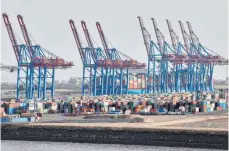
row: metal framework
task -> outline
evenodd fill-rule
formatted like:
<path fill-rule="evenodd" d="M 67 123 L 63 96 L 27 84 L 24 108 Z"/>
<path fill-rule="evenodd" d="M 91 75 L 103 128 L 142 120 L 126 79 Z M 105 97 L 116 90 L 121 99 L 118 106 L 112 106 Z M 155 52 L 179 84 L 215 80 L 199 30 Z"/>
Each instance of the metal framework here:
<path fill-rule="evenodd" d="M 35 91 L 38 99 L 45 99 L 46 97 L 47 90 L 51 90 L 51 95 L 52 99 L 54 96 L 55 84 L 54 86 L 55 74 L 55 68 L 68 68 L 74 65 L 72 62 L 67 62 L 64 60 L 38 45 L 33 45 L 31 40 L 27 29 L 22 16 L 17 14 L 17 18 L 26 44 L 18 44 L 10 22 L 7 14 L 3 13 L 2 16 L 12 45 L 17 61 L 18 65 L 17 76 L 17 99 L 24 97 L 27 99 L 34 99 Z M 25 88 L 25 97 L 20 92 L 21 90 L 19 85 L 23 85 Z"/>
<path fill-rule="evenodd" d="M 89 95 L 111 95 L 124 94 L 128 94 L 129 86 L 129 68 L 135 67 L 138 68 L 144 68 L 145 64 L 140 63 L 126 55 L 120 52 L 114 48 L 109 48 L 108 44 L 100 24 L 99 22 L 96 22 L 96 26 L 98 30 L 103 46 L 103 49 L 99 47 L 95 47 L 93 43 L 87 27 L 85 22 L 81 21 L 82 28 L 87 42 L 87 46 L 83 47 L 73 20 L 70 19 L 69 21 L 72 32 L 76 42 L 81 59 L 83 63 L 83 72 L 82 93 L 84 97 L 86 88 L 85 85 L 86 82 L 89 86 Z"/>
<path fill-rule="evenodd" d="M 203 46 L 199 41 L 199 39 L 194 32 L 190 23 L 188 21 L 187 23 L 190 35 L 186 32 L 183 24 L 180 20 L 179 22 L 184 42 L 184 46 L 179 40 L 179 38 L 173 29 L 170 21 L 166 20 L 171 38 L 172 46 L 165 41 L 164 36 L 157 26 L 156 20 L 152 18 L 154 28 L 157 41 L 157 43 L 152 40 L 151 36 L 145 26 L 141 17 L 138 17 L 143 37 L 144 42 L 148 56 L 148 68 L 147 93 L 187 92 L 202 91 L 213 91 L 213 84 L 212 80 L 214 68 L 215 65 L 224 65 L 228 64 L 228 60 L 225 59 L 219 55 Z"/>

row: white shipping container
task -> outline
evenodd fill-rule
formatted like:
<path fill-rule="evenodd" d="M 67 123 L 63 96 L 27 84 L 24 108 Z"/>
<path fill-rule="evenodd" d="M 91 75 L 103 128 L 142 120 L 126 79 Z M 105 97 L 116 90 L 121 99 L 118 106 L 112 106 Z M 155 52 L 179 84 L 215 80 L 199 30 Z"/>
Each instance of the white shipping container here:
<path fill-rule="evenodd" d="M 34 106 L 30 106 L 29 108 L 28 106 L 28 110 L 31 110 L 29 111 L 34 110 Z"/>
<path fill-rule="evenodd" d="M 214 107 L 211 107 L 210 110 L 212 113 L 214 111 Z"/>
<path fill-rule="evenodd" d="M 152 107 L 152 105 L 148 105 L 147 108 L 149 111 Z"/>
<path fill-rule="evenodd" d="M 57 106 L 51 106 L 51 110 L 57 110 Z"/>
<path fill-rule="evenodd" d="M 38 113 L 43 113 L 43 108 L 37 108 L 36 111 Z"/>
<path fill-rule="evenodd" d="M 104 107 L 104 111 L 107 112 L 108 112 L 108 107 Z"/>
<path fill-rule="evenodd" d="M 145 108 L 144 107 L 143 112 L 146 112 L 144 113 L 151 111 L 147 108 Z"/>
<path fill-rule="evenodd" d="M 215 106 L 214 102 L 212 105 L 212 108 L 216 107 Z"/>
<path fill-rule="evenodd" d="M 114 111 L 115 111 L 115 107 L 109 107 L 109 112 Z"/>
<path fill-rule="evenodd" d="M 101 103 L 105 106 L 104 107 L 109 105 L 108 102 L 103 102 Z"/>
<path fill-rule="evenodd" d="M 37 102 L 36 104 L 36 108 L 43 108 L 43 103 Z"/>
<path fill-rule="evenodd" d="M 226 100 L 222 99 L 220 99 L 220 103 L 226 103 Z"/>
<path fill-rule="evenodd" d="M 34 108 L 34 103 L 29 103 L 29 105 L 27 106 L 32 107 L 33 106 Z"/>
<path fill-rule="evenodd" d="M 125 114 L 130 115 L 131 114 L 131 110 L 127 110 L 126 109 Z"/>
<path fill-rule="evenodd" d="M 185 112 L 189 112 L 189 108 L 185 108 Z"/>
<path fill-rule="evenodd" d="M 207 94 L 206 100 L 207 99 L 211 99 L 211 94 Z"/>
<path fill-rule="evenodd" d="M 75 105 L 76 109 L 78 106 L 77 102 Z"/>

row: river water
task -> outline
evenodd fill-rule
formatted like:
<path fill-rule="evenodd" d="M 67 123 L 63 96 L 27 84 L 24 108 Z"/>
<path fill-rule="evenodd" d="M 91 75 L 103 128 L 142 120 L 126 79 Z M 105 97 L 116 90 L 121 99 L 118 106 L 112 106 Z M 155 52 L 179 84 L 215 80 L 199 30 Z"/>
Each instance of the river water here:
<path fill-rule="evenodd" d="M 31 141 L 9 141 L 5 140 L 1 141 L 1 151 L 212 151 L 215 149 L 207 149 L 185 148 L 173 147 L 175 148 L 167 147 L 158 147 L 150 146 L 130 145 L 123 145 L 97 144 L 77 143 L 56 142 L 51 142 Z M 216 150 L 219 151 L 221 150 Z"/>

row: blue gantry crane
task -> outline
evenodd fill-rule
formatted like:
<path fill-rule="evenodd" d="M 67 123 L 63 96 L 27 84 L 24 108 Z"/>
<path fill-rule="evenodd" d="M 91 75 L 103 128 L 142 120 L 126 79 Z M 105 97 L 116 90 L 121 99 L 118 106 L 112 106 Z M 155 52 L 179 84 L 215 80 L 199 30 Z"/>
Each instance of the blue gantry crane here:
<path fill-rule="evenodd" d="M 51 95 L 52 99 L 54 96 L 55 84 L 54 86 L 55 74 L 55 68 L 67 68 L 73 66 L 73 62 L 67 62 L 64 60 L 38 45 L 33 45 L 23 19 L 22 15 L 16 15 L 26 44 L 18 44 L 10 22 L 7 14 L 3 12 L 2 16 L 12 45 L 17 61 L 18 65 L 17 76 L 17 97 L 16 95 L 17 101 L 19 98 L 34 99 L 35 91 L 38 99 L 45 99 L 46 97 L 47 90 L 51 90 Z M 20 87 L 21 83 L 25 88 L 25 96 L 22 96 Z"/>
<path fill-rule="evenodd" d="M 134 68 L 144 68 L 145 66 L 145 64 L 140 63 L 134 59 L 119 51 L 115 48 L 110 48 L 109 46 L 102 28 L 99 22 L 96 22 L 96 24 L 105 53 L 108 59 L 110 59 L 112 63 L 112 65 L 110 69 L 110 77 L 112 83 L 111 84 L 109 88 L 108 86 L 108 91 L 113 92 L 109 94 L 128 94 L 129 92 L 129 78 L 130 80 L 129 73 L 129 69 Z M 115 75 L 116 72 L 116 77 Z"/>
<path fill-rule="evenodd" d="M 157 40 L 156 44 L 151 38 L 151 36 L 145 26 L 141 17 L 138 17 L 142 33 L 145 46 L 147 51 L 148 57 L 148 68 L 147 93 L 182 92 L 207 91 L 213 92 L 213 83 L 212 81 L 214 65 L 218 65 L 223 62 L 226 64 L 226 59 L 225 59 L 219 55 L 203 46 L 199 41 L 199 39 L 194 32 L 190 23 L 188 21 L 187 23 L 189 30 L 190 35 L 185 31 L 183 23 L 180 20 L 179 22 L 184 41 L 184 45 L 179 41 L 179 37 L 177 35 L 174 31 L 169 20 L 166 20 L 168 26 L 172 44 L 172 46 L 166 42 L 162 33 L 159 29 L 157 25 L 156 20 L 152 18 L 153 23 Z"/>
<path fill-rule="evenodd" d="M 69 20 L 70 25 L 80 54 L 81 55 L 81 59 L 83 63 L 83 74 L 82 91 L 82 95 L 85 95 L 85 89 L 86 91 L 85 85 L 86 81 L 89 85 L 89 95 L 107 95 L 128 94 L 129 75 L 128 70 L 133 67 L 142 68 L 146 66 L 140 63 L 126 55 L 120 52 L 114 48 L 109 48 L 109 47 L 102 29 L 100 24 L 98 21 L 96 24 L 104 49 L 97 47 L 93 44 L 92 39 L 85 22 L 81 20 L 81 23 L 87 43 L 87 47 L 83 47 L 74 23 L 73 20 Z M 87 50 L 89 58 L 86 59 L 85 50 Z M 84 76 L 87 74 L 84 72 L 88 72 L 88 77 Z M 88 66 L 87 62 L 90 62 L 90 66 Z"/>

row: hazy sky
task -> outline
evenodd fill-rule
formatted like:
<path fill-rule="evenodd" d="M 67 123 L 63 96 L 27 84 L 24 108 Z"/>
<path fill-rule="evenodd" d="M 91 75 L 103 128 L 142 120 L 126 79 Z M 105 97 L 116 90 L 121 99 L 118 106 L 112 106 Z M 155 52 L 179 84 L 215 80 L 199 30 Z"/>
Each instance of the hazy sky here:
<path fill-rule="evenodd" d="M 170 42 L 169 33 L 165 19 L 169 19 L 172 23 L 173 28 L 183 42 L 182 36 L 179 27 L 178 20 L 191 22 L 194 30 L 200 39 L 201 43 L 212 50 L 223 56 L 227 56 L 228 44 L 228 4 L 227 0 L 41 0 L 37 1 L 25 0 L 2 0 L 2 13 L 8 13 L 17 38 L 24 42 L 16 17 L 20 13 L 23 17 L 29 32 L 31 34 L 35 44 L 39 44 L 43 47 L 68 61 L 73 61 L 75 65 L 73 68 L 65 70 L 58 70 L 56 76 L 56 80 L 66 80 L 72 76 L 82 76 L 82 64 L 80 58 L 70 27 L 68 20 L 73 19 L 84 41 L 85 40 L 80 23 L 81 20 L 86 21 L 89 31 L 97 45 L 102 47 L 101 41 L 95 25 L 96 20 L 100 22 L 107 38 L 112 44 L 112 46 L 141 62 L 147 63 L 147 56 L 137 17 L 140 16 L 144 19 L 145 25 L 150 32 L 154 40 L 156 40 L 152 23 L 150 18 L 154 17 L 157 21 L 159 28 L 165 36 L 167 41 Z M 2 46 L 1 51 L 1 59 L 4 64 L 16 65 L 16 59 L 5 27 L 2 18 L 1 27 L 2 32 L 1 37 Z M 8 73 L 2 72 L 2 76 L 3 80 L 12 81 L 16 81 L 16 73 Z M 226 76 L 225 68 L 216 68 L 214 77 L 219 78 Z"/>

